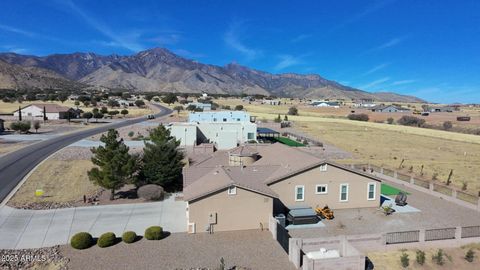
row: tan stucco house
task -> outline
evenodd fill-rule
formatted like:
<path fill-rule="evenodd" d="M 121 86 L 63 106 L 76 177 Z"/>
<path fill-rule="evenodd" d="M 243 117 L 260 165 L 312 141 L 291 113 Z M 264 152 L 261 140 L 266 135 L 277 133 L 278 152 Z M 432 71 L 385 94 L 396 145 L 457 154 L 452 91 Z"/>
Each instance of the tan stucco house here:
<path fill-rule="evenodd" d="M 270 217 L 296 207 L 322 207 L 326 205 L 333 209 L 378 207 L 380 203 L 380 180 L 372 175 L 362 172 L 319 158 L 297 148 L 293 148 L 279 143 L 274 144 L 241 146 L 228 151 L 218 151 L 206 156 L 193 157 L 190 166 L 184 169 L 184 200 L 188 202 L 188 212 L 189 232 L 224 231 L 266 228 Z"/>

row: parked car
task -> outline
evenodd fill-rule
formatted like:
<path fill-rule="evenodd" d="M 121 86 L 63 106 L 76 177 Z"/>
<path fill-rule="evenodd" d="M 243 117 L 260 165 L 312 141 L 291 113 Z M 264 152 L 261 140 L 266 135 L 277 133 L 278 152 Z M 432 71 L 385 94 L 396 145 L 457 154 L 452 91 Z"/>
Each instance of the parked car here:
<path fill-rule="evenodd" d="M 149 114 L 148 116 L 147 114 L 147 119 L 155 119 L 155 115 L 151 114 Z"/>

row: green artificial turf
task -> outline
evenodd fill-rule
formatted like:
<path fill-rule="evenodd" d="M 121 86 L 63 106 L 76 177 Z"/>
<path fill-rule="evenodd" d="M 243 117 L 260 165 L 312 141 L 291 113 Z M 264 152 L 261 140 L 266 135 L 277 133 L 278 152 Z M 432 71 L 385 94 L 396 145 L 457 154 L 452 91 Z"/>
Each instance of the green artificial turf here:
<path fill-rule="evenodd" d="M 277 138 L 273 138 L 277 141 L 286 145 L 294 147 L 299 147 L 306 146 L 303 144 L 298 142 L 285 137 L 281 137 Z"/>
<path fill-rule="evenodd" d="M 404 191 L 391 186 L 387 184 L 382 183 L 381 186 L 381 194 L 384 195 L 396 195 L 400 193 L 398 192 L 403 192 L 409 195 L 410 193 Z"/>

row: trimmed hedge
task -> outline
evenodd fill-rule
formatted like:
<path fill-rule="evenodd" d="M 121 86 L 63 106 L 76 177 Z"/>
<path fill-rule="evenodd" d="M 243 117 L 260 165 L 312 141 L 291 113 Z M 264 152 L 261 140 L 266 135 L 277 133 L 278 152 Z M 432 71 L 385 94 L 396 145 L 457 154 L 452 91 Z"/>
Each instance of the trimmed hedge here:
<path fill-rule="evenodd" d="M 126 231 L 128 232 L 124 232 L 122 236 L 122 241 L 129 244 L 130 243 L 136 242 L 135 241 L 137 237 L 136 233 L 132 231 Z"/>
<path fill-rule="evenodd" d="M 163 235 L 163 231 L 162 227 L 158 226 L 152 226 L 148 228 L 145 231 L 144 237 L 148 240 L 158 240 L 162 239 Z"/>
<path fill-rule="evenodd" d="M 102 248 L 111 246 L 115 244 L 116 240 L 116 235 L 112 232 L 108 232 L 103 234 L 98 238 L 97 245 Z"/>
<path fill-rule="evenodd" d="M 90 247 L 94 244 L 93 237 L 87 232 L 81 232 L 76 234 L 71 238 L 71 239 L 70 243 L 73 248 L 78 249 L 85 249 Z"/>

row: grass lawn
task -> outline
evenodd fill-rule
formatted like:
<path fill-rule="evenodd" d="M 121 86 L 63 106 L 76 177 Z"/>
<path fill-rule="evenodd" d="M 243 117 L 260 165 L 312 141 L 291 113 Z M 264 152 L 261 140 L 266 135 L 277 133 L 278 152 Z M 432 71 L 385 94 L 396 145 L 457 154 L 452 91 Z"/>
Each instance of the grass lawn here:
<path fill-rule="evenodd" d="M 298 142 L 285 137 L 280 137 L 278 138 L 274 138 L 274 140 L 275 140 L 286 145 L 293 147 L 301 147 L 306 146 L 303 144 Z"/>
<path fill-rule="evenodd" d="M 392 195 L 396 195 L 402 192 L 406 193 L 408 195 L 409 193 L 391 186 L 387 184 L 382 183 L 381 186 L 381 194 L 384 195 L 388 195 L 386 196 Z"/>
<path fill-rule="evenodd" d="M 82 199 L 84 194 L 88 196 L 99 189 L 89 181 L 86 171 L 94 167 L 90 160 L 73 160 L 68 161 L 48 159 L 35 170 L 15 194 L 10 201 L 10 203 L 17 204 L 21 204 L 35 202 L 62 202 L 77 201 Z M 34 197 L 35 189 L 44 189 L 44 197 Z"/>

